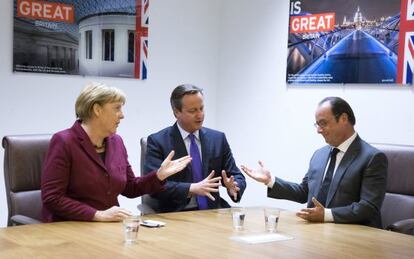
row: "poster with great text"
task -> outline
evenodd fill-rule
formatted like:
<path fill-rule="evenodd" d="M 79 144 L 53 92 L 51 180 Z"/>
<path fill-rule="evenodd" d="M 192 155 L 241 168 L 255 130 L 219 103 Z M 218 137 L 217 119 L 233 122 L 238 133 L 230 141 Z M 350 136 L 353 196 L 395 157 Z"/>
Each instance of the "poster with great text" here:
<path fill-rule="evenodd" d="M 93 76 L 121 77 L 128 78 L 147 79 L 147 74 L 149 7 L 149 0 L 14 0 L 13 68 L 14 72 L 22 72 Z"/>
<path fill-rule="evenodd" d="M 357 83 L 393 85 L 402 84 L 412 84 L 414 65 L 414 0 L 290 0 L 287 68 L 286 81 L 290 86 L 307 84 L 312 85 L 343 83 Z"/>

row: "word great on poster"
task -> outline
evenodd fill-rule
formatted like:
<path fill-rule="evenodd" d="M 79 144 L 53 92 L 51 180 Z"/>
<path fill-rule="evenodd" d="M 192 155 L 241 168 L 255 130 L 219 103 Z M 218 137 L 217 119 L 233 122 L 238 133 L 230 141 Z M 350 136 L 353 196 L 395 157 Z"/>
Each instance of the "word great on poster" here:
<path fill-rule="evenodd" d="M 83 75 L 121 77 L 143 79 L 147 79 L 148 36 L 149 14 L 149 0 L 90 0 L 86 1 L 78 0 L 14 0 L 14 32 L 13 55 L 13 71 L 22 72 Z"/>
<path fill-rule="evenodd" d="M 292 85 L 309 84 L 358 83 L 393 84 L 412 84 L 413 78 L 414 63 L 413 59 L 414 53 L 414 0 L 409 0 L 290 0 L 287 70 L 286 79 L 287 83 Z"/>

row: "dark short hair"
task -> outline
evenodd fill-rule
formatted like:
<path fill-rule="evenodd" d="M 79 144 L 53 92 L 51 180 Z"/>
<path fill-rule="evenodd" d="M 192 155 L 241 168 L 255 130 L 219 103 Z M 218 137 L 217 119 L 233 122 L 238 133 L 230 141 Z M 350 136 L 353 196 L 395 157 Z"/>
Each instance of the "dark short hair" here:
<path fill-rule="evenodd" d="M 189 84 L 183 84 L 176 87 L 171 94 L 170 101 L 171 106 L 173 110 L 175 109 L 181 112 L 182 108 L 182 99 L 185 95 L 196 94 L 198 93 L 203 94 L 202 89 L 193 85 Z"/>
<path fill-rule="evenodd" d="M 327 97 L 320 101 L 318 106 L 319 106 L 326 102 L 329 102 L 331 106 L 331 110 L 336 119 L 336 121 L 338 121 L 340 116 L 344 113 L 347 114 L 349 122 L 353 125 L 355 125 L 356 121 L 356 119 L 354 115 L 354 113 L 350 105 L 343 99 L 339 97 Z"/>

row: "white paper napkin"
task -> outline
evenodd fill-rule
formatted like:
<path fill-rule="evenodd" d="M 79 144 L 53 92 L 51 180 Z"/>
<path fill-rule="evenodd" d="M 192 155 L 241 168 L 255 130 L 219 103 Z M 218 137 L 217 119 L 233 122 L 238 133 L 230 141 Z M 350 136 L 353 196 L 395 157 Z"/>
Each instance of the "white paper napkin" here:
<path fill-rule="evenodd" d="M 231 239 L 240 242 L 251 244 L 265 243 L 268 242 L 280 241 L 289 240 L 293 239 L 293 237 L 284 235 L 283 234 L 273 233 L 265 233 L 263 234 L 246 235 L 240 236 L 233 236 L 229 238 Z"/>

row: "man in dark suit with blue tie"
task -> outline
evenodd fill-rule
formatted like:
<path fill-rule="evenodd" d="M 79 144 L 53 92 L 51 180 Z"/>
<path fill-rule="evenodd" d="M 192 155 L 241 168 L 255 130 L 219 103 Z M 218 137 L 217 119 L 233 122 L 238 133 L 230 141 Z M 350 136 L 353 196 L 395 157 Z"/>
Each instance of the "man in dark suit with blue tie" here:
<path fill-rule="evenodd" d="M 268 197 L 291 200 L 301 203 L 307 202 L 307 208 L 303 209 L 296 215 L 309 221 L 362 224 L 382 228 L 380 209 L 385 196 L 388 164 L 385 154 L 376 149 L 361 139 L 355 131 L 354 126 L 356 121 L 353 111 L 346 101 L 338 97 L 327 97 L 319 103 L 315 115 L 317 132 L 322 135 L 328 145 L 317 150 L 312 156 L 308 171 L 300 184 L 289 182 L 276 177 L 272 177 L 270 171 L 264 168 L 263 163 L 259 161 L 260 166 L 256 171 L 242 165 L 242 170 L 254 179 L 268 186 Z"/>
<path fill-rule="evenodd" d="M 151 205 L 156 212 L 166 212 L 188 210 L 223 208 L 231 207 L 219 194 L 219 186 L 223 186 L 227 189 L 227 193 L 234 202 L 239 202 L 246 187 L 245 178 L 236 165 L 231 150 L 224 133 L 203 127 L 204 115 L 204 106 L 202 89 L 187 83 L 176 87 L 172 92 L 170 100 L 174 115 L 177 120 L 175 124 L 149 136 L 147 140 L 147 150 L 144 163 L 144 172 L 150 172 L 157 169 L 168 154 L 174 149 L 176 158 L 189 154 L 192 158 L 192 163 L 180 172 L 168 179 L 164 190 L 150 196 L 156 204 Z"/>

